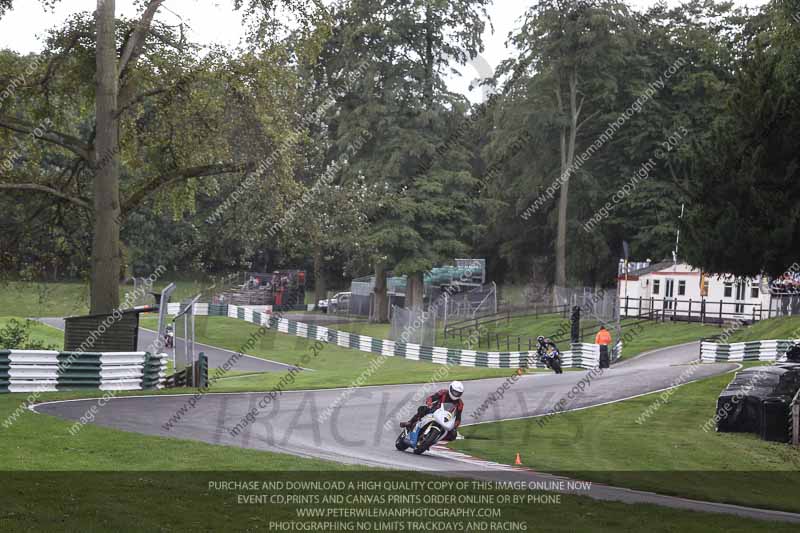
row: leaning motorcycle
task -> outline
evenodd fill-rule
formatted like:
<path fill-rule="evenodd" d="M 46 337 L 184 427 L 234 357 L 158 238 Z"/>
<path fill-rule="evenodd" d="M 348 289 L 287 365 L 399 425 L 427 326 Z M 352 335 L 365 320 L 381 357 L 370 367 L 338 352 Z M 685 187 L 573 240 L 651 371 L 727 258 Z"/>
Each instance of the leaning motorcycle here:
<path fill-rule="evenodd" d="M 552 370 L 557 374 L 563 373 L 562 367 L 562 363 L 560 353 L 557 349 L 548 350 L 548 351 L 541 355 L 541 360 L 546 366 Z"/>
<path fill-rule="evenodd" d="M 174 330 L 171 328 L 167 328 L 166 332 L 165 333 L 165 347 L 170 348 L 174 348 Z"/>
<path fill-rule="evenodd" d="M 437 409 L 421 418 L 412 430 L 404 429 L 398 437 L 396 441 L 396 448 L 401 451 L 412 448 L 414 453 L 419 455 L 427 451 L 447 434 L 454 429 L 456 420 L 455 413 L 455 404 L 448 403 L 444 403 Z"/>

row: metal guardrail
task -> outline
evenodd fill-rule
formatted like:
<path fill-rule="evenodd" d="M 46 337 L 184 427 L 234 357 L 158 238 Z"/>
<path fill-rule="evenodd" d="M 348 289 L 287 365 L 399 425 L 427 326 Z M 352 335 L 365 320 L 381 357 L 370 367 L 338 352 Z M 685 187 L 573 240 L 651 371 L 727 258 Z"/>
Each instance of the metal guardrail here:
<path fill-rule="evenodd" d="M 200 352 L 198 360 L 194 362 L 192 366 L 188 366 L 180 370 L 176 370 L 173 374 L 167 376 L 163 386 L 167 388 L 192 387 L 199 388 L 208 387 L 208 359 L 204 352 Z"/>

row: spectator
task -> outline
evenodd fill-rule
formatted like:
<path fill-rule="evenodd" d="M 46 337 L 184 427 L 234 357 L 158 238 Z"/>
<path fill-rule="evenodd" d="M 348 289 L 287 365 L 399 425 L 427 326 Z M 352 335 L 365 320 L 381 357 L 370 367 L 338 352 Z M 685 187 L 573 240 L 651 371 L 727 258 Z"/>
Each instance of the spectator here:
<path fill-rule="evenodd" d="M 601 326 L 596 336 L 595 340 L 595 344 L 603 345 L 607 346 L 611 344 L 612 340 L 611 336 L 609 332 L 606 328 L 605 325 L 601 325 Z"/>

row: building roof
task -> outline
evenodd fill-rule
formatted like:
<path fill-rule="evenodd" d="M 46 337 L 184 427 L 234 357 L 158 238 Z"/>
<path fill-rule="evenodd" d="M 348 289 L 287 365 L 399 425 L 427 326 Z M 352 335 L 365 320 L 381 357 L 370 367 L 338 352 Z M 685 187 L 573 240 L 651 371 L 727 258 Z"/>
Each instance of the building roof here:
<path fill-rule="evenodd" d="M 651 264 L 650 266 L 633 271 L 629 272 L 629 276 L 635 276 L 639 277 L 650 273 L 659 271 L 666 268 L 673 266 L 674 263 L 671 261 L 663 261 Z"/>

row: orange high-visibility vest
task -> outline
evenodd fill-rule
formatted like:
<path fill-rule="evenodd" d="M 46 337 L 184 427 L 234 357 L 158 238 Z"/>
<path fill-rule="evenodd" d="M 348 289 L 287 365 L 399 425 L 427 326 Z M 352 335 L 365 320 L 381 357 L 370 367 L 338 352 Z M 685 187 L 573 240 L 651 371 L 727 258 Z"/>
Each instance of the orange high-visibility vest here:
<path fill-rule="evenodd" d="M 601 329 L 597 334 L 595 340 L 595 344 L 606 345 L 611 344 L 612 339 L 610 333 L 605 329 Z"/>

